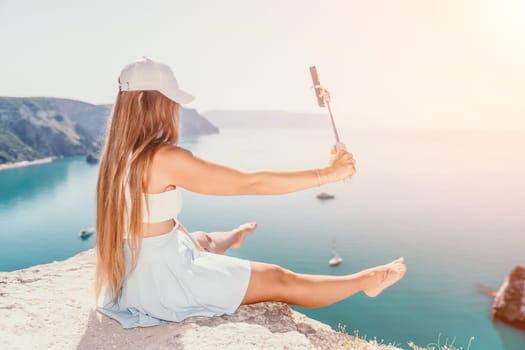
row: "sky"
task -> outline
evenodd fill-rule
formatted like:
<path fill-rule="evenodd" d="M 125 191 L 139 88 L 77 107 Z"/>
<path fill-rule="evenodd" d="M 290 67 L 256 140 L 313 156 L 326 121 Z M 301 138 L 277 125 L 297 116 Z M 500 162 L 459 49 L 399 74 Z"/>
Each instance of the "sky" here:
<path fill-rule="evenodd" d="M 0 96 L 47 96 L 71 98 L 93 103 L 113 103 L 116 94 L 118 74 L 124 65 L 146 55 L 170 64 L 181 87 L 197 97 L 189 106 L 203 112 L 219 109 L 244 110 L 278 110 L 326 113 L 317 105 L 308 68 L 316 64 L 322 85 L 330 91 L 336 124 L 346 127 L 497 129 L 525 129 L 525 0 L 383 0 L 300 1 L 196 0 L 189 1 L 79 0 L 0 0 Z"/>

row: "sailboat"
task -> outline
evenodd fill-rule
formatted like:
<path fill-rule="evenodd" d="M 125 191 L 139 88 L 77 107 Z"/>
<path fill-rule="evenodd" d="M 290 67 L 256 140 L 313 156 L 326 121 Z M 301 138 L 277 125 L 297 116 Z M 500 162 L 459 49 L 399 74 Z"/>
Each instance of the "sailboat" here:
<path fill-rule="evenodd" d="M 343 259 L 339 256 L 335 249 L 336 243 L 336 241 L 334 237 L 332 244 L 332 257 L 328 262 L 329 265 L 332 266 L 336 266 L 342 263 Z"/>
<path fill-rule="evenodd" d="M 95 233 L 95 228 L 93 227 L 86 227 L 81 230 L 79 234 L 79 237 L 83 239 L 87 239 L 88 238 Z"/>
<path fill-rule="evenodd" d="M 333 251 L 334 256 L 328 262 L 330 266 L 336 266 L 342 263 L 343 259 L 336 253 L 338 252 Z"/>

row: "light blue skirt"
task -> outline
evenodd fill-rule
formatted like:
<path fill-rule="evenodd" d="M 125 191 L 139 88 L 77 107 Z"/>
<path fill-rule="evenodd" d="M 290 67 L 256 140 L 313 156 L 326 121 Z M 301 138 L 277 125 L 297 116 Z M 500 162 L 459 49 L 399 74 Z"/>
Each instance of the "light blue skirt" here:
<path fill-rule="evenodd" d="M 126 239 L 123 245 L 126 268 L 126 278 L 117 304 L 112 303 L 112 294 L 103 295 L 97 306 L 97 310 L 116 320 L 125 328 L 142 327 L 158 325 L 167 321 L 181 321 L 192 316 L 212 316 L 234 313 L 240 305 L 247 290 L 251 272 L 250 262 L 247 260 L 198 250 L 190 239 L 181 230 L 175 229 L 169 233 L 142 239 L 142 245 L 136 268 L 130 272 L 131 252 Z"/>

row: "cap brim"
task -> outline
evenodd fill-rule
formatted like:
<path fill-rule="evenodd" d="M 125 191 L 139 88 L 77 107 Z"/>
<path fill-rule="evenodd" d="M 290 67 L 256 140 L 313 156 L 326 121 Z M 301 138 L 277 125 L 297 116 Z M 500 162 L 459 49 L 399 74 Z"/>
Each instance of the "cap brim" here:
<path fill-rule="evenodd" d="M 170 99 L 176 102 L 181 104 L 185 104 L 189 103 L 193 101 L 195 97 L 192 95 L 182 90 L 178 89 L 177 90 L 169 91 L 159 91 L 163 94 Z"/>

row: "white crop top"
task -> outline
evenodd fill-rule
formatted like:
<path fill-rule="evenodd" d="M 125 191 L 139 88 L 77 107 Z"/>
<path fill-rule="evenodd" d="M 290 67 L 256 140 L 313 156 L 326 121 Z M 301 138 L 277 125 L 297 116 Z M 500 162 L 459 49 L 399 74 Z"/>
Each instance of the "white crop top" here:
<path fill-rule="evenodd" d="M 156 223 L 172 219 L 176 219 L 182 208 L 182 197 L 179 189 L 175 189 L 159 193 L 151 194 L 144 194 L 144 196 L 148 196 L 149 208 L 149 216 L 146 206 L 146 202 L 143 198 L 143 222 L 148 223 Z"/>
<path fill-rule="evenodd" d="M 142 204 L 143 212 L 143 223 L 157 223 L 175 218 L 176 224 L 174 229 L 178 229 L 179 223 L 177 217 L 181 210 L 182 206 L 182 196 L 179 189 L 177 187 L 176 189 L 154 194 L 148 193 L 143 194 L 143 200 Z M 126 194 L 127 213 L 131 208 L 131 204 L 129 198 L 129 189 Z M 145 196 L 148 196 L 149 206 L 149 213 L 146 206 Z M 125 221 L 125 227 L 128 227 L 128 217 L 126 214 Z M 129 233 L 125 232 L 124 236 L 127 237 Z"/>

